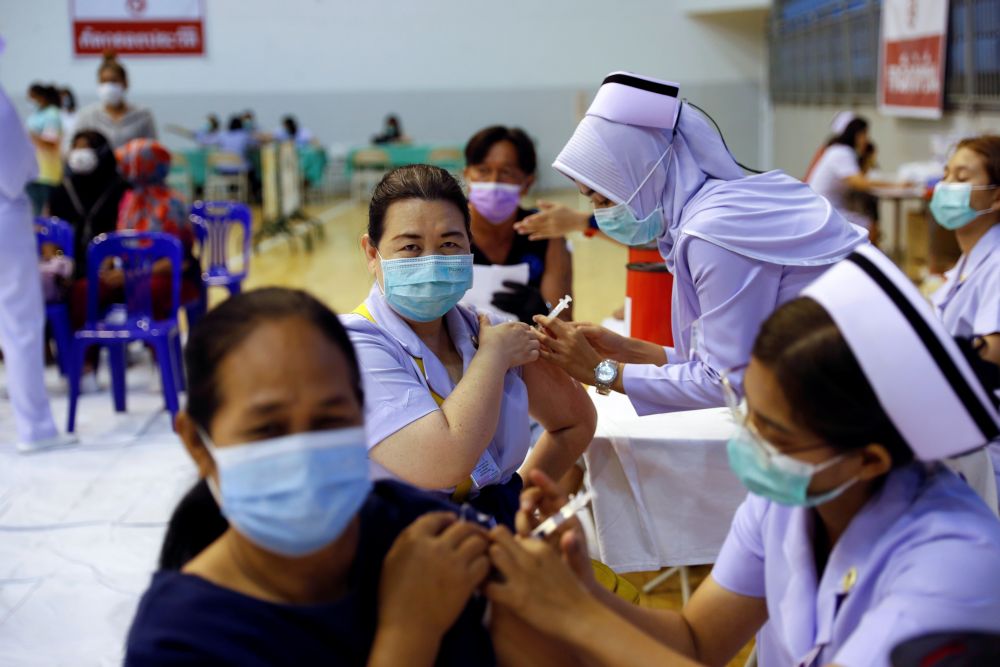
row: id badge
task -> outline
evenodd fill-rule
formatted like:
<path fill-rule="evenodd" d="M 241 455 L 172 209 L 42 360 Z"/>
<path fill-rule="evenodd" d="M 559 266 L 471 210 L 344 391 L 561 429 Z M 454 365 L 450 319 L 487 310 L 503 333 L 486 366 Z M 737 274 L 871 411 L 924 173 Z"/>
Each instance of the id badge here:
<path fill-rule="evenodd" d="M 496 482 L 500 479 L 502 472 L 488 450 L 483 453 L 472 472 L 471 476 L 474 488 L 478 491 L 487 486 Z"/>

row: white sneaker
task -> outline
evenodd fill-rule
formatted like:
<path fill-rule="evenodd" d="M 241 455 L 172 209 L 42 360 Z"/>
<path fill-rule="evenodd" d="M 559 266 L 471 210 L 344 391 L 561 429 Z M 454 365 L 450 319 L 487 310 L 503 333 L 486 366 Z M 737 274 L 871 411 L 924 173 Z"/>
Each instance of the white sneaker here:
<path fill-rule="evenodd" d="M 30 442 L 21 442 L 17 443 L 17 449 L 22 454 L 30 454 L 50 450 L 75 446 L 80 442 L 74 434 L 59 434 L 52 437 Z"/>
<path fill-rule="evenodd" d="M 82 375 L 80 379 L 79 391 L 80 395 L 98 393 L 100 389 L 98 382 L 96 378 L 96 373 L 90 372 Z"/>

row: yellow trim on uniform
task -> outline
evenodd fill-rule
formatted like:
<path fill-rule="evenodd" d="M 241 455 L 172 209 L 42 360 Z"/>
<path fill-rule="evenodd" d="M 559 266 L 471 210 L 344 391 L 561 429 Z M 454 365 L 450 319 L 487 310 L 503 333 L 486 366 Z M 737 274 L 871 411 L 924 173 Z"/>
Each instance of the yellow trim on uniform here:
<path fill-rule="evenodd" d="M 458 503 L 464 502 L 467 498 L 473 487 L 473 482 L 471 476 L 455 487 L 456 488 L 451 497 L 452 501 Z M 444 404 L 445 398 L 436 393 L 430 386 L 423 359 L 414 355 L 411 355 L 424 378 L 433 399 L 440 408 Z M 377 327 L 378 325 L 366 304 L 363 302 L 351 312 L 363 317 Z"/>

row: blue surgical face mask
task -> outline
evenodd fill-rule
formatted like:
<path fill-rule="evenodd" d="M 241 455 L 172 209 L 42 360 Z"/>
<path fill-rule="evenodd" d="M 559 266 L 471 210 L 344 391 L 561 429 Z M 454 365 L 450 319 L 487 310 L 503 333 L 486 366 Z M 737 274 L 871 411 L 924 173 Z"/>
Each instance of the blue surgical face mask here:
<path fill-rule="evenodd" d="M 972 190 L 996 189 L 997 185 L 974 185 L 967 183 L 952 183 L 940 182 L 935 186 L 930 206 L 931 212 L 938 224 L 945 229 L 952 230 L 960 229 L 982 215 L 992 212 L 992 208 L 979 211 L 971 207 L 970 203 Z"/>
<path fill-rule="evenodd" d="M 408 258 L 384 259 L 380 257 L 383 279 L 382 290 L 385 300 L 394 311 L 406 319 L 419 322 L 430 322 L 443 316 L 455 306 L 472 286 L 473 274 L 473 256 L 469 254 L 456 255 L 436 255 Z"/>
<path fill-rule="evenodd" d="M 667 149 L 626 202 L 611 207 L 594 209 L 594 216 L 600 230 L 616 241 L 629 246 L 645 245 L 660 237 L 665 229 L 662 206 L 658 207 L 643 219 L 638 219 L 629 206 L 662 162 L 671 154 L 673 147 L 672 143 Z"/>
<path fill-rule="evenodd" d="M 821 505 L 835 498 L 856 482 L 858 478 L 852 478 L 832 490 L 816 495 L 809 496 L 808 488 L 814 476 L 843 459 L 843 454 L 818 464 L 807 463 L 783 454 L 767 442 L 756 436 L 745 426 L 740 426 L 736 435 L 728 441 L 727 449 L 730 466 L 738 478 L 751 492 L 783 505 L 806 507 Z"/>
<path fill-rule="evenodd" d="M 288 557 L 300 557 L 316 551 L 331 543 L 341 535 L 364 503 L 371 489 L 364 428 L 359 427 L 296 434 L 219 449 L 203 431 L 201 436 L 215 462 L 219 481 L 217 486 L 210 477 L 209 483 L 223 514 L 236 531 L 261 548 Z"/>

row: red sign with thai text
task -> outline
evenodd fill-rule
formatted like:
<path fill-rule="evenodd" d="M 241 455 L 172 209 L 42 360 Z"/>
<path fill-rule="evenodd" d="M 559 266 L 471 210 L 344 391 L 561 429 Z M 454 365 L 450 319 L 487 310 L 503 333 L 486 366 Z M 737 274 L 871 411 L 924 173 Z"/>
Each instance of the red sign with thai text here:
<path fill-rule="evenodd" d="M 945 43 L 949 2 L 945 0 L 884 0 L 882 10 L 882 31 L 880 69 L 879 104 L 880 111 L 893 115 L 932 118 L 940 117 L 942 112 L 945 74 Z"/>
<path fill-rule="evenodd" d="M 944 62 L 941 60 L 943 36 L 938 35 L 909 40 L 887 43 L 882 75 L 886 83 L 884 102 L 890 105 L 934 108 L 939 104 L 942 92 Z"/>
<path fill-rule="evenodd" d="M 119 54 L 161 55 L 204 55 L 204 20 L 202 0 L 72 0 L 74 53 L 78 55 L 99 55 L 111 49 Z"/>

